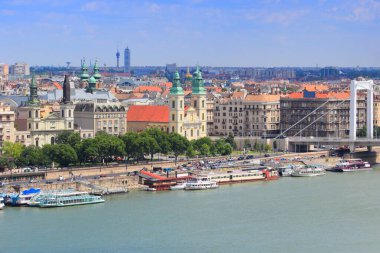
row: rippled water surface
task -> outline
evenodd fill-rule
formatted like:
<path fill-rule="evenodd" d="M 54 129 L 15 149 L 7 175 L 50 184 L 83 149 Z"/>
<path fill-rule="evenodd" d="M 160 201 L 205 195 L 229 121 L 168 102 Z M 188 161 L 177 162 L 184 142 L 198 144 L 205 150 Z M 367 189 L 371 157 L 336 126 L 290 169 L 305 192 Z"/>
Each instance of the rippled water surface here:
<path fill-rule="evenodd" d="M 366 252 L 380 252 L 380 169 L 367 172 L 334 174 L 329 172 L 326 176 L 311 178 L 284 178 L 270 182 L 258 182 L 223 186 L 215 190 L 201 191 L 145 192 L 137 191 L 122 195 L 107 197 L 104 204 L 49 209 L 29 208 L 7 208 L 0 212 L 0 253 L 30 253 L 104 252 L 270 252 L 312 253 L 317 252 Z"/>

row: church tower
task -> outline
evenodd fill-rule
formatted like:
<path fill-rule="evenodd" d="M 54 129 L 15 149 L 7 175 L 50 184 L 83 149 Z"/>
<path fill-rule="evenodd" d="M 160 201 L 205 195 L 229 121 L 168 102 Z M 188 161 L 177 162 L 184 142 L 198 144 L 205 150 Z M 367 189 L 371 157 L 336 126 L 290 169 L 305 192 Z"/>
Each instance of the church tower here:
<path fill-rule="evenodd" d="M 61 116 L 64 121 L 64 128 L 68 130 L 73 130 L 74 128 L 74 110 L 75 106 L 71 101 L 71 87 L 68 75 L 65 75 L 65 77 L 63 85 L 63 97 L 62 101 L 60 105 Z"/>
<path fill-rule="evenodd" d="M 37 131 L 41 128 L 40 124 L 41 120 L 40 115 L 40 101 L 38 97 L 37 90 L 37 85 L 35 81 L 34 76 L 32 76 L 32 79 L 29 87 L 30 89 L 29 100 L 28 98 L 27 106 L 24 108 L 28 111 L 27 124 L 27 130 L 30 131 Z M 31 143 L 36 146 L 40 146 L 40 141 L 38 137 L 32 136 L 31 135 L 32 138 Z"/>
<path fill-rule="evenodd" d="M 169 133 L 174 132 L 184 136 L 183 132 L 184 112 L 185 114 L 184 105 L 184 94 L 182 86 L 181 88 L 180 77 L 178 71 L 176 71 L 173 76 L 173 84 L 171 90 L 170 88 L 169 103 L 170 112 L 169 115 Z"/>
<path fill-rule="evenodd" d="M 81 73 L 80 77 L 81 81 L 81 86 L 80 84 L 81 88 L 82 88 L 86 87 L 90 76 L 89 77 L 88 68 L 86 65 L 85 60 L 84 58 L 81 62 Z"/>
<path fill-rule="evenodd" d="M 191 106 L 196 110 L 201 126 L 199 130 L 199 135 L 198 132 L 196 138 L 201 138 L 207 136 L 207 118 L 206 97 L 206 90 L 204 87 L 204 83 L 201 72 L 200 71 L 198 67 L 197 68 L 193 75 L 192 87 Z"/>

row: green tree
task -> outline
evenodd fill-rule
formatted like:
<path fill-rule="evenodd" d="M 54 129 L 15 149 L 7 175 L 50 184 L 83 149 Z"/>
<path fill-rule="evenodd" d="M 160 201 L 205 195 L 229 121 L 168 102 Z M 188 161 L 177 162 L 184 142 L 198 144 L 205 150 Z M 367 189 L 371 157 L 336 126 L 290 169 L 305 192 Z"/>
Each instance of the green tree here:
<path fill-rule="evenodd" d="M 69 144 L 69 139 L 70 135 L 74 132 L 66 130 L 68 131 L 65 131 L 61 132 L 57 135 L 56 139 L 56 143 L 59 144 Z"/>
<path fill-rule="evenodd" d="M 124 142 L 125 148 L 125 154 L 127 157 L 127 161 L 131 160 L 129 159 L 132 158 L 136 158 L 137 160 L 139 153 L 139 138 L 140 138 L 139 134 L 138 134 L 134 132 L 129 132 L 119 138 Z"/>
<path fill-rule="evenodd" d="M 199 150 L 200 154 L 206 156 L 208 156 L 210 153 L 210 148 L 208 144 L 204 143 L 203 143 Z"/>
<path fill-rule="evenodd" d="M 78 160 L 77 155 L 74 149 L 68 144 L 61 144 L 53 145 L 47 144 L 49 145 L 44 145 L 42 150 L 46 153 L 49 158 L 51 162 L 59 163 L 60 166 L 66 167 L 73 163 L 74 163 Z"/>
<path fill-rule="evenodd" d="M 142 132 L 149 136 L 155 139 L 157 143 L 159 146 L 159 150 L 158 152 L 165 154 L 167 154 L 170 150 L 170 144 L 168 138 L 168 134 L 158 128 L 150 128 Z"/>
<path fill-rule="evenodd" d="M 260 150 L 260 146 L 258 142 L 256 140 L 253 148 L 253 151 L 258 152 Z"/>
<path fill-rule="evenodd" d="M 25 147 L 25 146 L 20 143 L 11 143 L 13 142 L 4 141 L 2 147 L 2 152 L 3 156 L 9 159 L 10 158 L 14 160 L 18 159 L 21 155 Z"/>
<path fill-rule="evenodd" d="M 263 148 L 265 152 L 270 152 L 272 149 L 270 145 L 268 144 L 264 144 Z"/>
<path fill-rule="evenodd" d="M 80 144 L 78 154 L 78 158 L 81 163 L 85 163 L 89 161 L 93 162 L 91 163 L 95 163 L 97 162 L 99 157 L 98 148 L 96 140 L 92 138 L 93 139 L 84 139 Z"/>
<path fill-rule="evenodd" d="M 45 155 L 40 147 L 32 146 L 28 146 L 27 148 L 26 146 L 22 153 L 22 157 L 26 158 L 27 162 L 27 165 L 32 166 L 40 166 L 44 165 L 46 166 L 48 162 L 47 160 L 47 156 Z"/>
<path fill-rule="evenodd" d="M 237 147 L 236 143 L 234 139 L 234 137 L 232 133 L 229 133 L 228 137 L 226 138 L 226 142 L 230 144 L 234 150 L 235 149 L 237 148 Z"/>
<path fill-rule="evenodd" d="M 175 157 L 175 165 L 177 162 L 178 156 L 185 153 L 186 152 L 188 147 L 190 144 L 188 140 L 184 137 L 180 135 L 177 133 L 172 133 L 170 134 L 169 135 L 169 140 L 171 144 L 171 149 Z"/>
<path fill-rule="evenodd" d="M 150 160 L 153 161 L 154 154 L 160 152 L 160 147 L 157 142 L 153 137 L 149 136 L 146 136 L 142 138 L 145 138 L 146 146 L 146 150 L 150 155 Z"/>
<path fill-rule="evenodd" d="M 228 143 L 225 143 L 223 150 L 223 151 L 222 155 L 227 156 L 225 155 L 229 155 L 231 154 L 233 150 L 232 146 Z"/>
<path fill-rule="evenodd" d="M 100 160 L 101 161 L 107 163 L 112 160 L 113 157 L 117 157 L 124 156 L 124 152 L 125 148 L 124 142 L 116 136 L 104 133 L 101 133 L 96 135 L 95 140 L 95 145 L 98 149 L 97 153 L 98 153 Z"/>
<path fill-rule="evenodd" d="M 195 151 L 192 145 L 190 144 L 187 149 L 186 151 L 186 155 L 188 159 L 190 158 L 194 158 L 196 154 L 195 155 Z"/>
<path fill-rule="evenodd" d="M 3 171 L 7 169 L 8 168 L 10 168 L 9 160 L 5 157 L 0 157 L 0 170 Z"/>

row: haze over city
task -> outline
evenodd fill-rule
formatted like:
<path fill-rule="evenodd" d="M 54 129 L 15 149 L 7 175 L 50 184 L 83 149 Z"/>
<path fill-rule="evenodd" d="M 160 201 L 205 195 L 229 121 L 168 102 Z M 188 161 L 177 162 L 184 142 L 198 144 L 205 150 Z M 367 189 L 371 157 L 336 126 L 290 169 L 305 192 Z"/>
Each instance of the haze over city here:
<path fill-rule="evenodd" d="M 180 66 L 208 65 L 213 66 L 260 66 L 264 67 L 289 66 L 379 66 L 379 36 L 380 2 L 373 0 L 347 1 L 319 1 L 273 0 L 251 1 L 247 0 L 227 1 L 205 0 L 180 1 L 98 1 L 12 0 L 14 1 L 0 1 L 0 20 L 2 24 L 0 46 L 2 50 L 0 60 L 6 62 L 25 61 L 32 65 L 65 65 L 65 61 L 71 61 L 73 66 L 79 66 L 81 57 L 94 60 L 98 58 L 101 65 L 116 66 L 115 55 L 118 46 L 121 52 L 127 46 L 131 49 L 133 56 L 132 66 L 159 65 L 175 62 Z"/>

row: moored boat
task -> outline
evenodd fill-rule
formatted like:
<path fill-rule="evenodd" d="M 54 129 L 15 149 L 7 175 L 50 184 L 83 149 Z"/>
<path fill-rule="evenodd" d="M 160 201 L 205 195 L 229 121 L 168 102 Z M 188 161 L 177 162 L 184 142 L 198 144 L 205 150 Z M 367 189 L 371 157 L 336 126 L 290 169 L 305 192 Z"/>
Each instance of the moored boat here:
<path fill-rule="evenodd" d="M 279 173 L 279 175 L 283 177 L 287 177 L 291 176 L 291 174 L 294 170 L 292 166 L 285 166 L 283 167 L 278 167 L 277 169 Z"/>
<path fill-rule="evenodd" d="M 46 195 L 42 198 L 39 201 L 38 207 L 44 207 L 42 208 L 51 207 L 62 207 L 80 205 L 90 204 L 103 203 L 105 200 L 100 197 L 101 196 L 92 195 L 87 192 L 83 192 L 74 191 L 70 192 L 67 192 L 51 194 Z"/>
<path fill-rule="evenodd" d="M 345 159 L 336 164 L 332 171 L 337 172 L 346 172 L 365 171 L 370 170 L 372 169 L 370 163 L 367 162 L 362 160 L 363 159 Z"/>
<path fill-rule="evenodd" d="M 183 182 L 181 183 L 177 183 L 176 185 L 172 186 L 170 186 L 170 190 L 184 190 L 187 185 L 187 182 Z"/>
<path fill-rule="evenodd" d="M 326 173 L 324 169 L 317 166 L 309 165 L 302 167 L 293 171 L 291 174 L 291 176 L 296 177 L 309 177 L 325 175 Z"/>
<path fill-rule="evenodd" d="M 187 190 L 198 190 L 213 189 L 218 188 L 218 185 L 216 181 L 211 180 L 211 178 L 207 176 L 200 176 L 189 180 L 186 185 L 184 189 Z"/>

